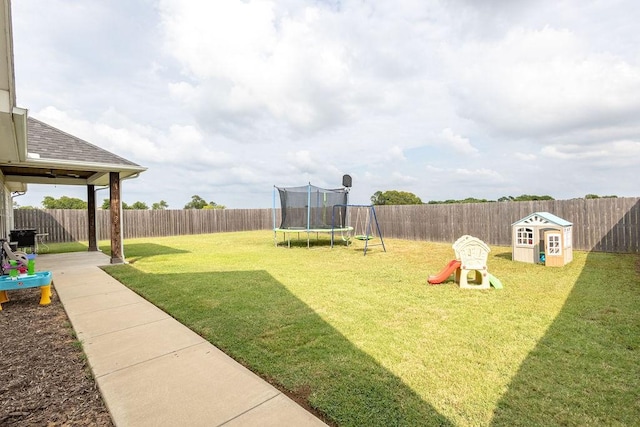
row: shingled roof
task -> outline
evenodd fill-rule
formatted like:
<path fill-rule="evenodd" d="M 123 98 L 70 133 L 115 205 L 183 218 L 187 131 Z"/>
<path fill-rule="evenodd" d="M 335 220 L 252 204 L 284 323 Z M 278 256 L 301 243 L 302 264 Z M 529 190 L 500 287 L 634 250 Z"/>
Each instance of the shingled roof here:
<path fill-rule="evenodd" d="M 23 191 L 24 185 L 29 183 L 67 185 L 109 185 L 109 174 L 113 172 L 118 173 L 121 179 L 133 177 L 146 170 L 146 168 L 97 146 L 36 119 L 28 116 L 26 135 L 27 133 L 26 153 L 23 154 L 25 161 L 0 161 L 0 170 L 4 176 L 5 185 L 13 191 Z"/>
<path fill-rule="evenodd" d="M 118 165 L 139 166 L 137 164 L 85 141 L 29 116 L 27 124 L 28 157 L 35 154 L 41 159 L 52 159 L 68 161 L 75 161 L 95 163 L 102 163 L 112 165 Z"/>

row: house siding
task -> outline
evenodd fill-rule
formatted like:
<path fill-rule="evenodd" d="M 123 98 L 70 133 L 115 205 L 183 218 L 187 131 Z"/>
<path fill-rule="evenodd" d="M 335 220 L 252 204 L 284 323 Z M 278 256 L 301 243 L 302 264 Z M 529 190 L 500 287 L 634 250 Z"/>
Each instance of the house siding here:
<path fill-rule="evenodd" d="M 0 238 L 7 238 L 10 230 L 13 226 L 14 220 L 11 193 L 5 185 L 4 176 L 0 173 Z"/>

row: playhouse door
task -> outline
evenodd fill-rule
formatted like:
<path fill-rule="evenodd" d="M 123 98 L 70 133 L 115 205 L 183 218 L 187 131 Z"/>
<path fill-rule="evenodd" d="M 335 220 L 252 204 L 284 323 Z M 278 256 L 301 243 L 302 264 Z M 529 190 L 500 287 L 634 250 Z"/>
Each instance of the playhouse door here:
<path fill-rule="evenodd" d="M 564 260 L 562 252 L 562 236 L 560 232 L 553 230 L 555 231 L 547 231 L 544 233 L 545 249 L 545 266 L 564 266 Z"/>

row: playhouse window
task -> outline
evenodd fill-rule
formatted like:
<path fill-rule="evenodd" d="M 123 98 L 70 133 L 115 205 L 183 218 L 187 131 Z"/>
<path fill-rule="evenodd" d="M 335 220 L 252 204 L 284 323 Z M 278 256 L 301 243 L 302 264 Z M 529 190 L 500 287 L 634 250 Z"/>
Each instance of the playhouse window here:
<path fill-rule="evenodd" d="M 517 245 L 532 246 L 533 246 L 533 229 L 529 228 L 522 227 L 517 229 Z"/>
<path fill-rule="evenodd" d="M 547 236 L 547 254 L 550 255 L 554 255 L 558 256 L 561 255 L 561 251 L 560 236 L 559 234 L 555 234 Z"/>

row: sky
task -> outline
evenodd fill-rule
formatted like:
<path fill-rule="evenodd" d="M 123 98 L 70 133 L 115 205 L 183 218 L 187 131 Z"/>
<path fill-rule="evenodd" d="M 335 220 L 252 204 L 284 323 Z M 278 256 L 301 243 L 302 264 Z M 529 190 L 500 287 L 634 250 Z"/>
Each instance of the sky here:
<path fill-rule="evenodd" d="M 29 109 L 29 115 L 148 168 L 139 178 L 122 182 L 124 203 L 166 201 L 171 209 L 182 209 L 194 194 L 228 208 L 271 208 L 274 188 L 311 184 L 325 188 L 339 188 L 346 173 L 353 179 L 349 203 L 368 204 L 375 191 L 408 191 L 426 201 L 469 198 L 490 199 L 525 194 L 548 195 L 560 200 L 595 195 L 640 196 L 640 32 L 637 28 L 640 5 L 636 0 L 484 0 L 400 0 L 392 1 L 363 0 L 13 0 L 12 6 L 17 105 Z M 86 187 L 30 185 L 27 194 L 14 200 L 20 205 L 40 206 L 44 196 L 86 198 Z"/>

